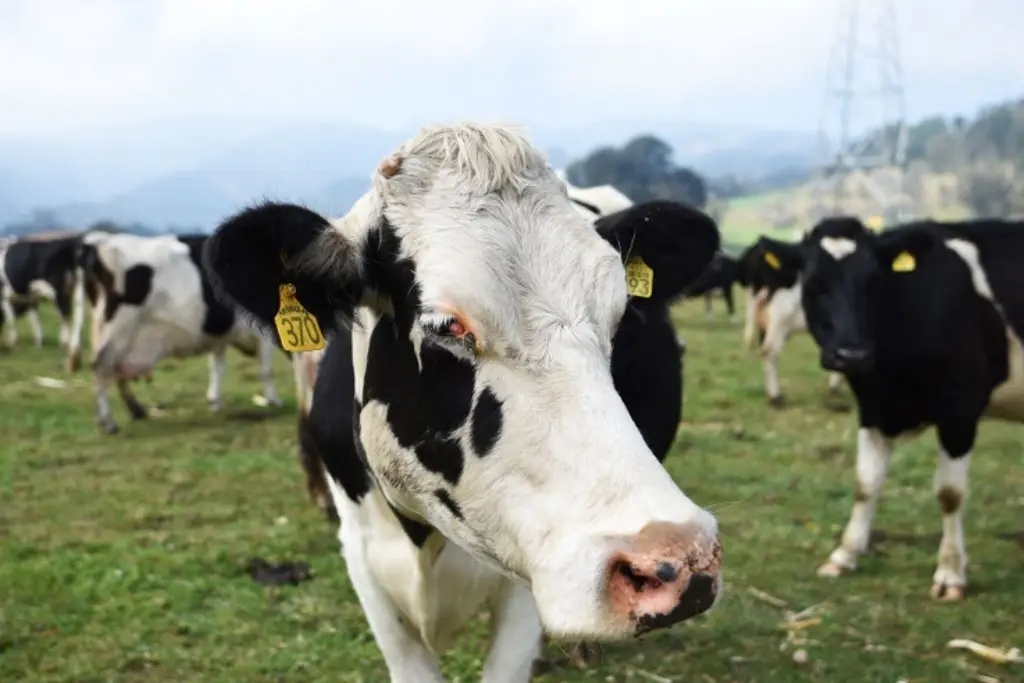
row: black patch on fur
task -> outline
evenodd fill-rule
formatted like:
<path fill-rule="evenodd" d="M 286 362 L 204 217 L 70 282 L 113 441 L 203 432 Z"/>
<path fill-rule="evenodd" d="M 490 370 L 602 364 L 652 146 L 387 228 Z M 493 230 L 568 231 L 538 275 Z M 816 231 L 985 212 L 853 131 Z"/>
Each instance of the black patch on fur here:
<path fill-rule="evenodd" d="M 415 452 L 420 463 L 429 470 L 440 475 L 453 486 L 458 484 L 462 474 L 464 463 L 464 455 L 458 442 L 452 439 L 442 438 L 437 438 L 426 441 L 415 447 Z"/>
<path fill-rule="evenodd" d="M 234 310 L 223 304 L 215 295 L 209 278 L 202 265 L 202 258 L 203 248 L 210 236 L 204 235 L 182 235 L 177 238 L 189 247 L 191 259 L 198 269 L 200 276 L 203 302 L 207 308 L 202 327 L 202 333 L 211 336 L 221 336 L 229 332 L 235 322 L 236 316 Z"/>
<path fill-rule="evenodd" d="M 364 386 L 363 402 L 378 401 L 387 407 L 387 419 L 390 429 L 401 447 L 414 450 L 424 467 L 443 476 L 452 484 L 456 484 L 464 466 L 462 450 L 449 439 L 466 422 L 471 410 L 475 371 L 472 365 L 446 351 L 423 345 L 420 356 L 421 371 L 407 330 L 401 330 L 395 319 L 384 316 L 371 333 Z"/>
<path fill-rule="evenodd" d="M 464 519 L 463 514 L 457 503 L 452 499 L 448 492 L 443 489 L 438 489 L 434 491 L 435 497 L 451 512 L 453 516 L 460 520 Z"/>
<path fill-rule="evenodd" d="M 305 453 L 322 461 L 328 473 L 344 490 L 348 498 L 357 503 L 367 495 L 371 486 L 370 474 L 361 445 L 359 426 L 360 403 L 354 399 L 355 383 L 351 356 L 352 350 L 350 332 L 342 331 L 332 336 L 321 360 L 313 390 L 312 406 L 306 425 L 306 437 L 303 447 Z"/>
<path fill-rule="evenodd" d="M 144 304 L 152 289 L 152 284 L 154 273 L 152 266 L 142 264 L 133 266 L 126 271 L 124 277 L 124 291 L 121 297 L 121 302 L 129 305 L 140 306 Z"/>
<path fill-rule="evenodd" d="M 496 444 L 500 437 L 503 426 L 502 403 L 489 387 L 485 387 L 480 393 L 473 409 L 471 429 L 471 440 L 474 450 L 478 456 L 483 457 L 489 454 Z"/>
<path fill-rule="evenodd" d="M 402 514 L 389 503 L 389 505 L 396 516 L 406 534 L 412 543 L 418 548 L 422 548 L 430 536 L 435 530 L 430 526 L 412 519 Z"/>

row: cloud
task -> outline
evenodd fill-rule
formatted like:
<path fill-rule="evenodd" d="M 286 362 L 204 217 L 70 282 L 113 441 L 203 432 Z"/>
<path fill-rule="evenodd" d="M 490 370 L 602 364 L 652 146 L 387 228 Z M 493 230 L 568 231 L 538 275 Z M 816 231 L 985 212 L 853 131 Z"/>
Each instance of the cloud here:
<path fill-rule="evenodd" d="M 667 0 L 517 0 L 515 4 L 465 0 L 342 2 L 330 0 L 4 0 L 0 10 L 0 135 L 41 134 L 147 120 L 216 115 L 241 120 L 303 118 L 398 126 L 442 118 L 501 118 L 548 125 L 582 123 L 611 118 L 645 118 L 750 123 L 808 129 L 816 124 L 825 85 L 825 66 L 835 31 L 838 0 L 721 0 L 674 2 Z M 1013 32 L 1024 21 L 1024 5 L 1014 0 L 986 0 L 983 13 L 972 0 L 904 0 L 899 3 L 900 39 L 911 114 L 924 115 L 934 108 L 970 111 L 986 98 L 996 99 L 1024 91 L 1024 44 Z"/>

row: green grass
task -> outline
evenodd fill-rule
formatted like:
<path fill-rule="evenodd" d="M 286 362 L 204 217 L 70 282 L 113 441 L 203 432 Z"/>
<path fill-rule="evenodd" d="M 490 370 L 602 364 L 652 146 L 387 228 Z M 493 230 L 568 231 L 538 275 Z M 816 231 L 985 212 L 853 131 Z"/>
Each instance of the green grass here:
<path fill-rule="evenodd" d="M 63 390 L 39 386 L 35 376 L 62 377 L 53 316 L 47 316 L 48 347 L 39 351 L 24 344 L 0 358 L 0 681 L 31 683 L 50 681 L 346 682 L 387 681 L 385 669 L 339 558 L 336 532 L 307 501 L 295 452 L 295 411 L 290 369 L 280 356 L 275 371 L 287 406 L 255 421 L 249 398 L 259 388 L 255 362 L 233 354 L 229 362 L 224 415 L 205 410 L 206 359 L 163 362 L 139 398 L 166 404 L 166 416 L 132 424 L 118 403 L 115 414 L 123 429 L 116 437 L 101 436 L 94 423 L 91 391 L 84 373 Z M 722 606 L 711 615 L 644 639 L 606 647 L 603 663 L 588 671 L 562 669 L 540 681 L 675 681 L 841 682 L 969 681 L 977 670 L 1003 681 L 1024 681 L 1024 667 L 999 666 L 944 646 L 951 638 L 971 638 L 997 647 L 1024 646 L 1024 452 L 1018 426 L 984 424 L 977 447 L 966 526 L 972 589 L 964 604 L 937 604 L 927 596 L 938 543 L 939 513 L 930 489 L 934 455 L 930 434 L 899 448 L 884 491 L 878 523 L 880 540 L 857 574 L 833 582 L 816 578 L 815 569 L 826 558 L 851 508 L 855 415 L 826 409 L 826 383 L 807 335 L 794 336 L 783 355 L 780 372 L 790 408 L 775 412 L 764 403 L 759 360 L 741 348 L 740 328 L 717 311 L 707 318 L 699 300 L 676 310 L 687 345 L 685 422 L 666 466 L 690 496 L 719 515 L 725 544 L 726 592 Z M 269 589 L 254 583 L 244 571 L 249 556 L 308 561 L 316 576 L 300 586 Z M 443 662 L 452 681 L 477 681 L 487 644 L 483 617 Z M 782 611 L 753 596 L 750 588 L 772 594 L 797 610 L 821 604 L 821 622 L 796 633 L 807 642 L 787 644 Z M 794 664 L 792 652 L 804 647 L 809 661 Z"/>

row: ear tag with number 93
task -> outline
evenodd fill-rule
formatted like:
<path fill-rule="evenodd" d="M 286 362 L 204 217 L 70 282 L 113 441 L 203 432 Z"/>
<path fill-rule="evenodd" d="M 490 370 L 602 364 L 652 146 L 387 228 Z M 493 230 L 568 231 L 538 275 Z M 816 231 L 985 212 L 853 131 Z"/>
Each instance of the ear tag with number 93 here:
<path fill-rule="evenodd" d="M 324 338 L 316 318 L 301 305 L 296 298 L 295 286 L 287 283 L 279 286 L 279 310 L 274 320 L 283 348 L 290 352 L 298 352 L 318 350 L 324 348 Z"/>
<path fill-rule="evenodd" d="M 639 257 L 635 257 L 626 264 L 627 291 L 630 296 L 645 298 L 651 298 L 653 291 L 653 270 Z"/>

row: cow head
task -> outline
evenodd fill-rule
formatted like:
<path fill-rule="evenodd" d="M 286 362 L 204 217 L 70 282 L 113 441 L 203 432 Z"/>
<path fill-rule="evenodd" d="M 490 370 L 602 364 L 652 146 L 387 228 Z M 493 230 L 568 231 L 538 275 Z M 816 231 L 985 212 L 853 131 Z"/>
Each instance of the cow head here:
<path fill-rule="evenodd" d="M 661 201 L 640 205 L 609 218 L 598 230 L 573 207 L 561 182 L 525 138 L 501 127 L 467 125 L 425 129 L 381 164 L 368 191 L 342 219 L 330 220 L 299 206 L 270 203 L 245 210 L 220 225 L 205 247 L 204 266 L 221 297 L 239 305 L 269 329 L 279 306 L 279 285 L 294 284 L 297 299 L 328 329 L 352 325 L 359 449 L 379 489 L 400 514 L 429 524 L 476 557 L 529 584 L 548 632 L 568 637 L 620 637 L 679 621 L 709 609 L 718 595 L 721 548 L 715 518 L 680 491 L 646 445 L 614 388 L 610 368 L 613 336 L 629 301 L 624 261 L 641 256 L 654 272 L 654 297 L 670 297 L 701 272 L 718 246 L 718 231 L 712 219 L 680 205 Z"/>
<path fill-rule="evenodd" d="M 875 346 L 872 332 L 871 305 L 882 272 L 874 251 L 874 237 L 857 218 L 839 217 L 822 220 L 805 236 L 802 243 L 803 287 L 802 298 L 808 329 L 820 348 L 820 362 L 824 369 L 853 375 L 871 370 L 874 364 Z"/>

